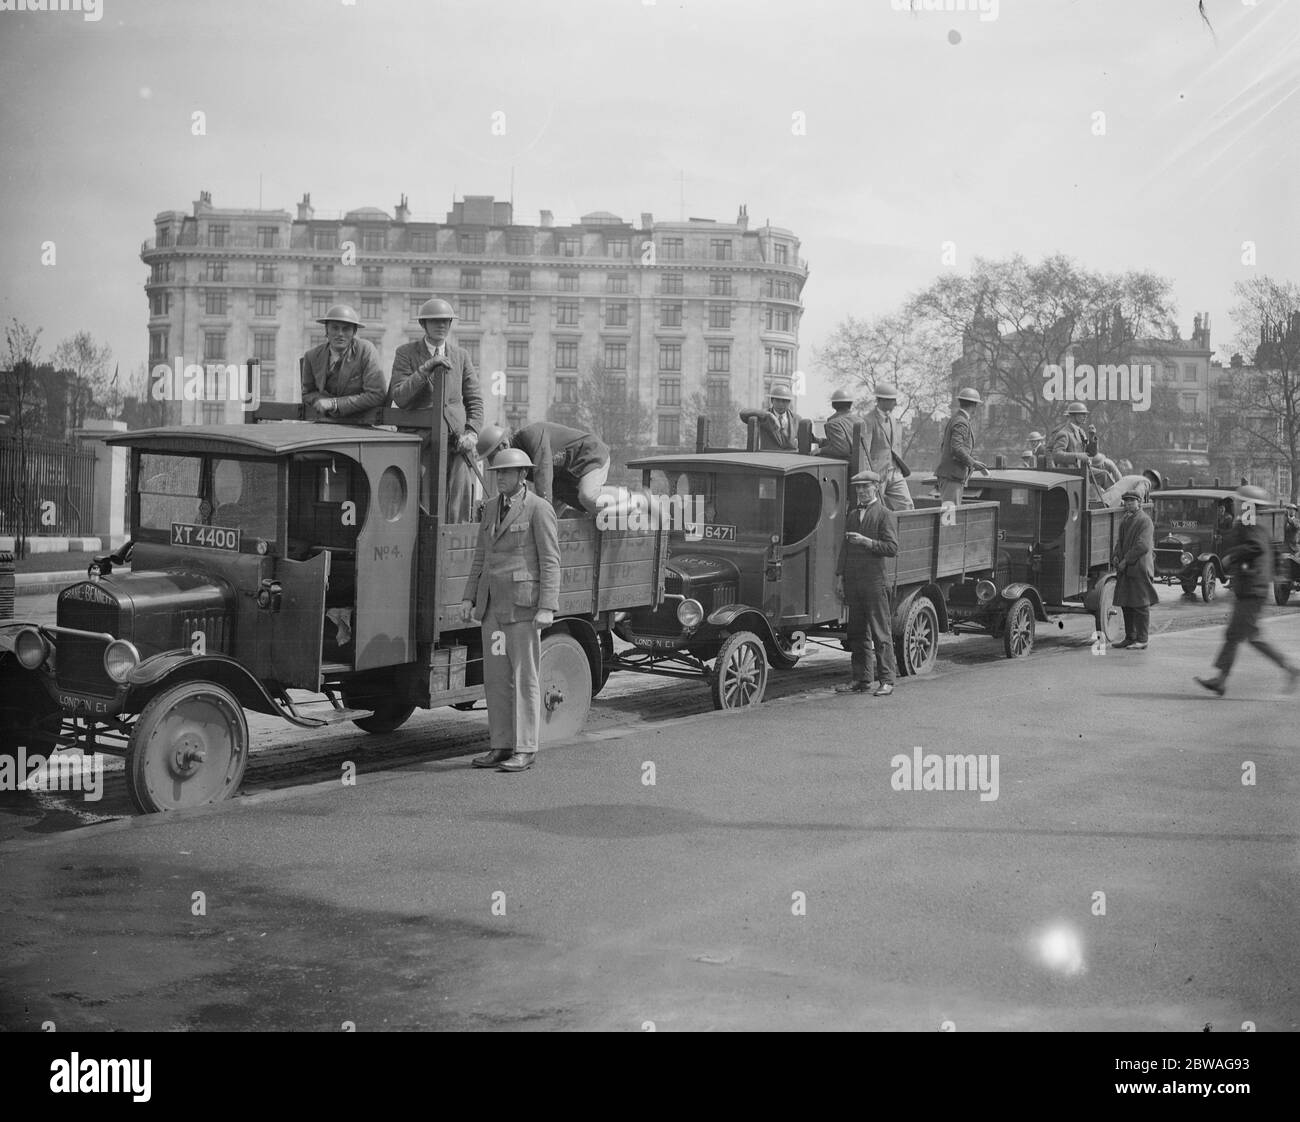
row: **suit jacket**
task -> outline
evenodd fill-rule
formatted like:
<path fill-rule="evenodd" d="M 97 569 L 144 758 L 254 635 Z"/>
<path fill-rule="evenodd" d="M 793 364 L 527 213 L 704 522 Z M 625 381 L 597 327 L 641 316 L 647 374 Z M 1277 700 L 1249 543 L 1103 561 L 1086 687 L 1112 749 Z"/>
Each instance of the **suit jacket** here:
<path fill-rule="evenodd" d="M 842 537 L 837 557 L 836 574 L 844 578 L 846 596 L 853 595 L 877 594 L 887 589 L 885 559 L 898 554 L 897 516 L 879 499 L 865 508 L 856 507 L 850 510 L 845 522 L 845 533 L 856 532 L 872 539 L 872 544 L 868 546 L 850 542 Z"/>
<path fill-rule="evenodd" d="M 454 427 L 454 435 L 459 436 L 467 431 L 477 433 L 483 427 L 484 407 L 478 377 L 469 353 L 449 342 L 444 345 L 450 368 L 438 366 L 431 376 L 419 375 L 418 368 L 431 358 L 423 337 L 399 347 L 395 353 L 389 392 L 392 404 L 401 409 L 433 409 L 442 411 L 449 427 Z"/>
<path fill-rule="evenodd" d="M 533 462 L 535 490 L 542 499 L 552 500 L 558 498 L 574 508 L 580 508 L 578 481 L 584 475 L 608 462 L 611 450 L 593 434 L 552 422 L 535 422 L 519 430 L 511 439 L 511 446 L 525 452 Z"/>
<path fill-rule="evenodd" d="M 1079 467 L 1082 461 L 1073 456 L 1065 456 L 1057 458 L 1058 453 L 1084 453 L 1089 456 L 1097 453 L 1097 443 L 1095 437 L 1090 437 L 1080 426 L 1068 421 L 1051 434 L 1049 449 L 1049 466 Z"/>
<path fill-rule="evenodd" d="M 940 460 L 935 470 L 938 479 L 953 479 L 966 484 L 974 467 L 974 433 L 969 413 L 959 407 L 946 422 L 941 441 Z"/>
<path fill-rule="evenodd" d="M 1115 553 L 1111 561 L 1118 574 L 1114 603 L 1122 607 L 1141 607 L 1158 603 L 1158 596 L 1153 582 L 1154 568 L 1154 529 L 1150 518 L 1140 509 L 1132 514 L 1126 514 L 1121 521 Z"/>
<path fill-rule="evenodd" d="M 1231 572 L 1231 586 L 1238 599 L 1259 599 L 1268 596 L 1272 587 L 1274 570 L 1272 545 L 1264 527 L 1259 524 L 1248 526 L 1238 522 L 1225 538 L 1224 566 Z"/>
<path fill-rule="evenodd" d="M 375 424 L 387 393 L 387 386 L 375 347 L 367 340 L 354 336 L 337 372 L 330 374 L 330 350 L 328 342 L 306 351 L 300 371 L 302 402 L 309 407 L 322 397 L 338 399 L 337 415 L 315 418 L 324 421 L 343 421 L 354 424 Z"/>
<path fill-rule="evenodd" d="M 871 469 L 884 477 L 897 471 L 893 458 L 896 454 L 902 460 L 901 431 L 901 424 L 891 415 L 886 416 L 877 409 L 873 409 L 866 419 L 864 435 L 868 462 Z M 890 427 L 892 421 L 892 441 L 890 437 Z"/>
<path fill-rule="evenodd" d="M 557 519 L 551 505 L 525 488 L 520 498 L 514 502 L 504 522 L 499 521 L 500 497 L 486 503 L 478 537 L 475 554 L 463 597 L 474 604 L 474 619 L 482 621 L 490 610 L 498 620 L 511 623 L 532 620 L 539 609 L 557 610 L 560 584 L 560 560 Z"/>
<path fill-rule="evenodd" d="M 821 443 L 817 454 L 822 457 L 835 458 L 847 461 L 851 458 L 853 439 L 853 430 L 856 420 L 850 412 L 836 413 L 826 419 L 824 426 L 825 438 Z"/>
<path fill-rule="evenodd" d="M 801 418 L 791 410 L 787 412 L 789 431 L 787 436 L 782 436 L 775 413 L 769 410 L 745 410 L 740 413 L 740 421 L 747 424 L 750 417 L 757 417 L 759 421 L 760 450 L 796 452 L 798 448 L 797 434 Z"/>

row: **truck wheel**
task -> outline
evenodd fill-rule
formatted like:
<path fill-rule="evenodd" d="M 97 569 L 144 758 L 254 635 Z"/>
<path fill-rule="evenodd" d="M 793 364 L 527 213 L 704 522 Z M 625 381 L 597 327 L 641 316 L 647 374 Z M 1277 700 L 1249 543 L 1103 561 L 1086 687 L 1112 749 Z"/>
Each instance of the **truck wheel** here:
<path fill-rule="evenodd" d="M 1025 658 L 1032 652 L 1035 635 L 1035 621 L 1033 605 L 1028 597 L 1018 597 L 1011 605 L 1008 611 L 1003 631 L 1004 652 L 1008 658 L 1016 659 Z"/>
<path fill-rule="evenodd" d="M 727 637 L 717 656 L 710 679 L 714 709 L 724 710 L 745 708 L 759 705 L 762 700 L 768 676 L 768 663 L 763 642 L 753 632 L 741 631 Z"/>
<path fill-rule="evenodd" d="M 592 696 L 592 675 L 590 662 L 581 642 L 563 631 L 542 636 L 539 684 L 541 694 L 541 715 L 540 744 L 545 745 L 563 742 L 576 736 L 584 727 L 589 713 Z"/>
<path fill-rule="evenodd" d="M 1215 599 L 1216 581 L 1216 571 L 1213 561 L 1204 563 L 1200 583 L 1202 600 L 1207 603 Z"/>
<path fill-rule="evenodd" d="M 598 643 L 601 656 L 601 665 L 598 677 L 599 684 L 593 690 L 593 697 L 599 694 L 608 682 L 611 672 L 608 668 L 608 664 L 614 657 L 613 635 L 608 631 L 602 631 L 599 635 Z"/>
<path fill-rule="evenodd" d="M 1197 577 L 1192 576 L 1190 577 L 1181 577 L 1180 582 L 1181 586 L 1185 594 L 1193 597 L 1196 593 L 1199 581 Z"/>
<path fill-rule="evenodd" d="M 372 715 L 351 722 L 357 727 L 371 734 L 382 734 L 394 731 L 405 723 L 413 713 L 415 707 L 404 703 L 390 694 L 369 694 L 345 688 L 341 692 L 344 705 L 350 709 L 364 709 L 372 711 Z"/>
<path fill-rule="evenodd" d="M 249 739 L 245 715 L 239 701 L 225 688 L 212 682 L 197 681 L 178 684 L 151 699 L 136 722 L 128 745 L 125 771 L 130 802 L 142 813 L 188 808 L 221 801 L 238 790 L 247 763 Z"/>
<path fill-rule="evenodd" d="M 939 623 L 937 611 L 929 597 L 918 596 L 909 609 L 902 635 L 897 646 L 898 668 L 901 674 L 910 676 L 923 674 L 932 670 L 936 661 L 939 636 Z"/>
<path fill-rule="evenodd" d="M 1289 600 L 1292 589 L 1291 582 L 1288 581 L 1284 582 L 1276 582 L 1274 585 L 1274 595 L 1275 603 L 1279 606 L 1285 606 Z"/>
<path fill-rule="evenodd" d="M 1115 607 L 1114 599 L 1117 582 L 1113 577 L 1104 580 L 1099 596 L 1095 618 L 1096 628 L 1105 638 L 1107 645 L 1113 645 L 1125 639 L 1125 629 L 1122 609 Z"/>

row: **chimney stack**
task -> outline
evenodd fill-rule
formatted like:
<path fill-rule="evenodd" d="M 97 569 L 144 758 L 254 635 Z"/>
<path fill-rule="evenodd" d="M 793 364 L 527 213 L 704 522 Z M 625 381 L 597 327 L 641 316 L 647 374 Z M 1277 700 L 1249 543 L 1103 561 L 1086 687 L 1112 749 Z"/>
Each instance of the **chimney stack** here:
<path fill-rule="evenodd" d="M 299 221 L 310 221 L 314 215 L 314 209 L 311 205 L 310 197 L 310 193 L 305 193 L 297 208 Z"/>
<path fill-rule="evenodd" d="M 540 225 L 545 228 L 553 227 L 554 223 L 553 212 L 549 210 L 540 210 Z"/>
<path fill-rule="evenodd" d="M 649 230 L 653 227 L 654 221 L 652 212 L 641 212 L 640 220 L 642 229 Z"/>
<path fill-rule="evenodd" d="M 410 214 L 407 197 L 404 193 L 400 196 L 400 200 L 395 209 L 395 222 L 399 224 L 407 223 Z"/>

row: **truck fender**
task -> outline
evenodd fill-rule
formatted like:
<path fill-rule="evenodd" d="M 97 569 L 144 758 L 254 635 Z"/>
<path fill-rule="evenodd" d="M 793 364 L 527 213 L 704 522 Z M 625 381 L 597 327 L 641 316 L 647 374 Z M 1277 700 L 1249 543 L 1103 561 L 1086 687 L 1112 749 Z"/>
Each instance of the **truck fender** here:
<path fill-rule="evenodd" d="M 1202 566 L 1208 562 L 1214 563 L 1217 578 L 1221 581 L 1225 580 L 1226 576 L 1221 559 L 1217 554 L 1207 552 L 1198 555 L 1197 560 L 1198 565 Z"/>
<path fill-rule="evenodd" d="M 761 638 L 770 651 L 774 649 L 779 652 L 775 632 L 769 620 L 757 609 L 741 604 L 731 604 L 717 609 L 706 618 L 708 623 L 733 633 L 739 630 L 749 630 L 754 632 Z"/>
<path fill-rule="evenodd" d="M 271 697 L 263 685 L 238 662 L 222 654 L 194 655 L 185 650 L 162 652 L 143 661 L 128 675 L 127 706 L 134 711 L 140 711 L 151 697 L 181 681 L 206 680 L 227 687 L 245 709 L 282 717 L 305 728 L 317 728 L 321 722 L 290 717 Z"/>
<path fill-rule="evenodd" d="M 1023 596 L 1029 599 L 1034 607 L 1035 617 L 1039 622 L 1050 622 L 1048 617 L 1039 591 L 1033 586 L 1027 583 L 1014 583 L 1006 586 L 1001 590 L 1001 597 L 1008 601 L 1013 601 Z"/>

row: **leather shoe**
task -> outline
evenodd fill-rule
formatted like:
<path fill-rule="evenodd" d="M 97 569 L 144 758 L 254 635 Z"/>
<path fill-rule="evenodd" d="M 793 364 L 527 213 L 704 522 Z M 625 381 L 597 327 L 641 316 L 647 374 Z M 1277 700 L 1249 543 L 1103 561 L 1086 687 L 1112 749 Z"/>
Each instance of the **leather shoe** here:
<path fill-rule="evenodd" d="M 504 750 L 493 750 L 483 755 L 474 758 L 471 762 L 471 766 L 477 768 L 493 768 L 509 759 L 513 754 L 510 749 Z"/>
<path fill-rule="evenodd" d="M 498 765 L 497 769 L 506 772 L 521 772 L 527 770 L 533 766 L 536 753 L 514 753 L 506 760 Z"/>
<path fill-rule="evenodd" d="M 891 683 L 881 683 L 874 692 L 873 696 L 890 696 L 894 691 L 894 685 Z"/>
<path fill-rule="evenodd" d="M 836 693 L 844 694 L 851 693 L 866 693 L 870 692 L 870 683 L 865 681 L 852 681 L 847 683 L 843 683 L 834 687 Z"/>
<path fill-rule="evenodd" d="M 1146 650 L 1148 645 L 1146 642 L 1135 642 L 1128 645 L 1128 649 L 1136 651 L 1139 650 Z"/>
<path fill-rule="evenodd" d="M 1110 644 L 1111 649 L 1124 649 L 1134 644 L 1133 641 L 1126 637 L 1125 639 L 1115 643 Z"/>
<path fill-rule="evenodd" d="M 1196 677 L 1194 680 L 1201 686 L 1220 697 L 1224 696 L 1226 688 L 1223 679 L 1219 678 L 1206 678 Z"/>

